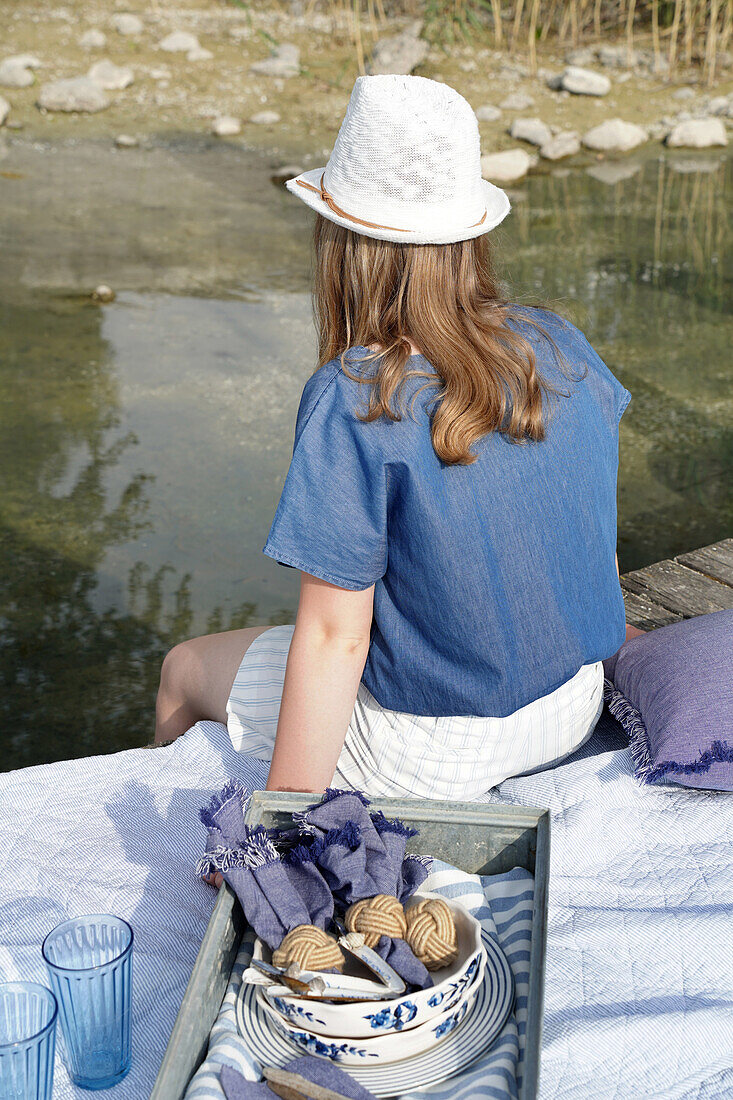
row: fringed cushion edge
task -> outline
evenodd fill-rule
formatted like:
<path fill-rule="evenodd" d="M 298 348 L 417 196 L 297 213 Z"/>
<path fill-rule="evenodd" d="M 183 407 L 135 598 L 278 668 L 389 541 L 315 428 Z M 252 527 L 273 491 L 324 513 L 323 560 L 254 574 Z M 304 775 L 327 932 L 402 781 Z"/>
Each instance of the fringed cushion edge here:
<path fill-rule="evenodd" d="M 608 679 L 604 679 L 604 699 L 610 711 L 630 738 L 630 751 L 637 776 L 642 783 L 653 784 L 670 775 L 683 775 L 704 774 L 716 763 L 733 763 L 733 746 L 726 741 L 715 740 L 708 749 L 700 752 L 697 759 L 689 762 L 665 761 L 655 764 L 652 759 L 648 732 L 640 713 Z"/>

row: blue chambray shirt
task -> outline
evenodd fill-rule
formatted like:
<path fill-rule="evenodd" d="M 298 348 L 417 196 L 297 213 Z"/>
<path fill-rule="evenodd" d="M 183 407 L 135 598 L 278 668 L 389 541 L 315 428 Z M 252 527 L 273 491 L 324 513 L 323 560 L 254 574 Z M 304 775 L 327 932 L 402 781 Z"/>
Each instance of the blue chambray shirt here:
<path fill-rule="evenodd" d="M 360 422 L 354 412 L 367 410 L 368 387 L 345 377 L 338 359 L 321 366 L 306 382 L 299 406 L 292 459 L 263 553 L 279 561 L 351 591 L 375 586 L 371 641 L 362 681 L 382 707 L 420 716 L 468 715 L 504 717 L 562 685 L 584 665 L 612 656 L 625 640 L 625 607 L 616 569 L 618 424 L 631 397 L 576 327 L 550 311 L 513 309 L 510 324 L 533 342 L 539 372 L 568 396 L 553 397 L 545 441 L 517 445 L 498 432 L 485 436 L 473 448 L 478 460 L 470 465 L 446 465 L 436 455 L 431 442 L 429 401 L 437 392 L 435 384 L 422 391 L 401 421 Z M 550 333 L 566 359 L 566 375 L 560 373 L 552 346 L 522 320 L 529 315 Z M 351 373 L 374 371 L 373 362 L 358 366 L 368 349 L 354 346 L 346 355 Z M 403 389 L 405 410 L 426 379 L 408 379 Z M 436 373 L 423 355 L 409 364 Z"/>

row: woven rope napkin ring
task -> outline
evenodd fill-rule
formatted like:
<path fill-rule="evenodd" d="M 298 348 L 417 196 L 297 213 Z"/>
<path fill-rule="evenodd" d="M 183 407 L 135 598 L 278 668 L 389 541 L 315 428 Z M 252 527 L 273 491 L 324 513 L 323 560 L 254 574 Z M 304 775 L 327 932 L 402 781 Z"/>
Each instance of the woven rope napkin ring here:
<path fill-rule="evenodd" d="M 407 924 L 403 907 L 397 898 L 384 894 L 360 900 L 350 906 L 345 915 L 346 928 L 351 932 L 358 932 L 364 935 L 366 947 L 375 948 L 383 935 L 391 938 L 406 939 Z"/>
<path fill-rule="evenodd" d="M 280 945 L 272 954 L 273 965 L 281 969 L 285 969 L 294 962 L 302 969 L 317 971 L 331 969 L 341 970 L 345 962 L 345 958 L 341 949 L 335 939 L 324 931 L 312 925 L 301 925 L 287 933 Z"/>
<path fill-rule="evenodd" d="M 458 957 L 458 948 L 456 932 L 453 916 L 449 907 L 443 899 L 434 898 L 421 900 L 406 910 L 407 934 L 406 938 L 416 957 L 422 961 L 428 970 L 434 970 L 448 965 Z"/>
<path fill-rule="evenodd" d="M 372 223 L 358 218 L 350 214 L 337 205 L 334 199 L 326 189 L 324 183 L 325 172 L 321 175 L 320 186 L 316 187 L 305 181 L 299 179 L 295 181 L 301 186 L 319 194 L 322 199 L 334 213 L 364 227 L 386 230 L 392 232 L 413 232 L 411 230 Z M 481 219 L 468 228 L 473 228 L 483 223 L 488 215 L 486 209 Z"/>

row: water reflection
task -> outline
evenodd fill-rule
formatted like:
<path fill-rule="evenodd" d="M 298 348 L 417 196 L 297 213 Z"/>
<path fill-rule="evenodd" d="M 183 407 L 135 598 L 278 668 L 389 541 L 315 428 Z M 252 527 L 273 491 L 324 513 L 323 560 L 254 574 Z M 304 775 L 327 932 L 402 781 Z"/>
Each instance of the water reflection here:
<path fill-rule="evenodd" d="M 605 361 L 634 395 L 621 424 L 619 491 L 619 557 L 623 571 L 726 537 L 733 521 L 730 356 L 733 328 L 730 310 L 731 274 L 729 216 L 731 193 L 730 157 L 701 157 L 679 154 L 637 161 L 602 162 L 579 172 L 528 179 L 523 200 L 515 206 L 514 249 L 510 236 L 503 243 L 508 277 L 517 291 L 540 295 L 579 324 Z"/>
<path fill-rule="evenodd" d="M 102 317 L 98 309 L 57 300 L 39 308 L 20 303 L 5 306 L 0 317 L 0 387 L 2 391 L 0 552 L 4 566 L 0 572 L 2 707 L 2 768 L 7 769 L 56 759 L 106 752 L 150 741 L 152 705 L 160 662 L 169 646 L 193 633 L 196 621 L 202 630 L 228 629 L 264 621 L 256 602 L 232 599 L 226 607 L 207 601 L 197 617 L 192 606 L 192 571 L 140 558 L 149 540 L 165 543 L 165 519 L 153 507 L 157 476 L 139 469 L 141 463 L 158 470 L 153 452 L 140 456 L 140 437 L 130 427 L 130 407 L 124 407 L 113 348 L 102 334 Z M 287 621 L 288 612 L 272 610 L 271 622 Z"/>
<path fill-rule="evenodd" d="M 37 298 L 38 269 L 33 292 L 18 290 L 0 255 L 0 284 L 8 287 L 0 316 L 0 550 L 2 554 L 0 664 L 3 680 L 3 768 L 117 749 L 149 741 L 159 663 L 168 646 L 191 634 L 253 624 L 293 621 L 299 577 L 260 554 L 289 462 L 297 400 L 315 359 L 307 280 L 308 212 L 291 213 L 278 230 L 279 191 L 256 192 L 269 217 L 271 252 L 248 251 L 247 234 L 226 242 L 226 263 L 218 281 L 209 261 L 206 296 L 192 255 L 176 269 L 176 296 L 146 287 L 120 293 L 115 304 L 101 309 L 68 297 Z M 625 570 L 722 538 L 730 531 L 733 509 L 729 487 L 731 466 L 729 260 L 726 213 L 731 191 L 729 159 L 662 155 L 531 177 L 514 194 L 514 214 L 495 233 L 503 277 L 520 300 L 541 298 L 576 321 L 634 397 L 621 426 L 620 561 Z M 217 193 L 216 240 L 233 215 L 237 199 Z M 148 227 L 144 270 L 155 271 L 157 240 Z M 168 262 L 172 210 L 161 233 L 160 254 Z M 285 271 L 282 257 L 296 254 L 297 263 Z M 205 190 L 197 216 L 207 217 Z M 23 233 L 15 226 L 16 252 Z M 56 266 L 74 266 L 62 255 Z"/>

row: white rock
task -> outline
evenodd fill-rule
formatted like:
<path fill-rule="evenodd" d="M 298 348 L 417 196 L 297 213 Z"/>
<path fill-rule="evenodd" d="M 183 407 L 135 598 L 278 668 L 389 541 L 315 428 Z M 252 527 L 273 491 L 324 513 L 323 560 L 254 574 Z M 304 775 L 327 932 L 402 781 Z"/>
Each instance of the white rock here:
<path fill-rule="evenodd" d="M 565 54 L 565 60 L 568 65 L 577 66 L 586 66 L 594 63 L 596 59 L 596 50 L 592 47 L 581 47 L 572 50 Z"/>
<path fill-rule="evenodd" d="M 641 164 L 625 161 L 607 161 L 602 163 L 589 166 L 586 170 L 587 175 L 603 183 L 611 185 L 633 177 L 641 170 Z"/>
<path fill-rule="evenodd" d="M 166 52 L 188 52 L 200 48 L 199 42 L 195 35 L 184 31 L 175 31 L 166 36 L 159 44 L 159 48 Z"/>
<path fill-rule="evenodd" d="M 514 120 L 509 132 L 513 138 L 525 141 L 536 146 L 543 146 L 552 139 L 552 133 L 549 127 L 540 118 L 522 118 Z"/>
<path fill-rule="evenodd" d="M 270 57 L 254 64 L 250 68 L 250 72 L 268 76 L 281 77 L 289 77 L 297 75 L 300 71 L 299 50 L 295 45 L 284 43 L 279 46 Z"/>
<path fill-rule="evenodd" d="M 294 164 L 288 164 L 276 167 L 271 173 L 270 178 L 273 183 L 283 184 L 288 180 L 296 177 L 302 174 L 303 169 L 300 165 Z"/>
<path fill-rule="evenodd" d="M 164 67 L 151 68 L 150 73 L 151 78 L 157 81 L 170 79 L 171 73 L 169 69 L 164 66 Z"/>
<path fill-rule="evenodd" d="M 545 70 L 544 80 L 547 87 L 554 91 L 560 92 L 562 88 L 563 73 L 547 73 Z"/>
<path fill-rule="evenodd" d="M 604 96 L 611 90 L 611 83 L 609 78 L 602 74 L 575 66 L 568 66 L 562 75 L 561 88 L 574 94 L 598 96 Z"/>
<path fill-rule="evenodd" d="M 694 89 L 688 86 L 687 86 L 676 89 L 676 90 L 672 92 L 672 98 L 676 100 L 683 100 L 695 98 L 695 93 Z"/>
<path fill-rule="evenodd" d="M 666 139 L 667 145 L 673 147 L 704 148 L 727 145 L 727 137 L 724 124 L 720 118 L 710 118 L 694 119 L 682 122 L 675 126 Z"/>
<path fill-rule="evenodd" d="M 500 118 L 502 113 L 500 108 L 490 105 L 486 105 L 479 107 L 476 111 L 476 116 L 479 121 L 490 122 L 496 121 Z"/>
<path fill-rule="evenodd" d="M 708 159 L 698 156 L 683 159 L 679 159 L 675 156 L 671 156 L 668 161 L 670 168 L 675 172 L 679 174 L 692 174 L 697 175 L 700 173 L 711 174 L 717 172 L 721 167 L 721 159 L 716 160 Z"/>
<path fill-rule="evenodd" d="M 216 135 L 222 137 L 235 136 L 241 133 L 241 123 L 239 119 L 232 116 L 219 116 L 214 121 L 212 125 L 212 132 Z"/>
<path fill-rule="evenodd" d="M 104 48 L 107 40 L 105 34 L 101 31 L 97 29 L 90 29 L 83 34 L 79 40 L 79 45 L 85 49 L 93 49 Z"/>
<path fill-rule="evenodd" d="M 139 140 L 133 136 L 125 134 L 120 134 L 115 139 L 115 146 L 119 148 L 134 148 L 139 146 Z"/>
<path fill-rule="evenodd" d="M 96 63 L 89 68 L 88 76 L 103 88 L 107 90 L 122 90 L 133 84 L 134 76 L 132 70 L 126 67 L 118 66 L 106 59 Z"/>
<path fill-rule="evenodd" d="M 0 96 L 0 126 L 2 126 L 8 117 L 11 107 L 10 103 L 4 97 Z"/>
<path fill-rule="evenodd" d="M 133 36 L 142 33 L 144 26 L 142 20 L 137 16 L 133 14 L 117 14 L 112 17 L 111 24 L 119 34 L 127 36 Z"/>
<path fill-rule="evenodd" d="M 429 44 L 420 37 L 423 22 L 418 20 L 411 24 L 398 34 L 378 40 L 373 49 L 369 63 L 368 70 L 371 75 L 389 74 L 408 75 L 418 66 L 424 62 L 429 51 Z"/>
<path fill-rule="evenodd" d="M 580 150 L 580 141 L 577 133 L 573 131 L 565 131 L 556 135 L 548 142 L 540 148 L 540 156 L 551 161 L 555 161 L 570 156 L 576 155 Z"/>
<path fill-rule="evenodd" d="M 532 165 L 534 161 L 524 149 L 513 149 L 502 152 L 486 155 L 481 158 L 481 171 L 483 177 L 495 182 L 511 182 L 524 178 Z"/>
<path fill-rule="evenodd" d="M 74 78 L 63 79 L 41 85 L 37 106 L 50 111 L 74 112 L 75 111 L 93 113 L 109 107 L 110 101 L 99 84 L 87 76 L 82 76 Z"/>
<path fill-rule="evenodd" d="M 272 125 L 278 123 L 281 117 L 276 111 L 266 110 L 253 115 L 250 119 L 250 122 L 259 125 Z"/>
<path fill-rule="evenodd" d="M 96 301 L 103 303 L 113 302 L 116 296 L 112 288 L 105 284 L 101 284 L 92 292 L 92 298 Z"/>
<path fill-rule="evenodd" d="M 18 55 L 14 55 L 6 59 L 7 61 L 16 63 L 26 68 L 35 69 L 43 67 L 43 63 L 36 55 L 30 54 L 22 54 Z"/>
<path fill-rule="evenodd" d="M 629 67 L 633 67 L 639 64 L 641 59 L 639 54 L 632 49 L 630 57 L 626 45 L 601 45 L 598 49 L 598 59 L 601 64 L 607 67 L 619 68 L 624 69 Z M 583 62 L 576 62 L 576 64 L 586 64 Z"/>
<path fill-rule="evenodd" d="M 502 110 L 525 110 L 532 106 L 534 102 L 533 98 L 528 94 L 521 92 L 515 92 L 508 95 L 499 105 Z"/>
<path fill-rule="evenodd" d="M 608 152 L 626 152 L 642 144 L 648 140 L 647 132 L 637 125 L 617 118 L 607 120 L 587 132 L 582 139 L 582 143 L 588 148 L 599 151 Z"/>
<path fill-rule="evenodd" d="M 24 64 L 20 58 L 8 58 L 0 63 L 0 86 L 19 88 L 30 86 L 34 83 L 34 77 L 33 73 L 28 65 Z"/>
<path fill-rule="evenodd" d="M 708 108 L 709 114 L 716 116 L 723 117 L 733 118 L 733 94 L 726 96 L 724 95 L 715 97 L 711 99 Z"/>
<path fill-rule="evenodd" d="M 213 53 L 209 50 L 198 45 L 197 47 L 188 51 L 187 55 L 187 59 L 194 62 L 199 61 L 209 60 L 213 58 Z"/>

